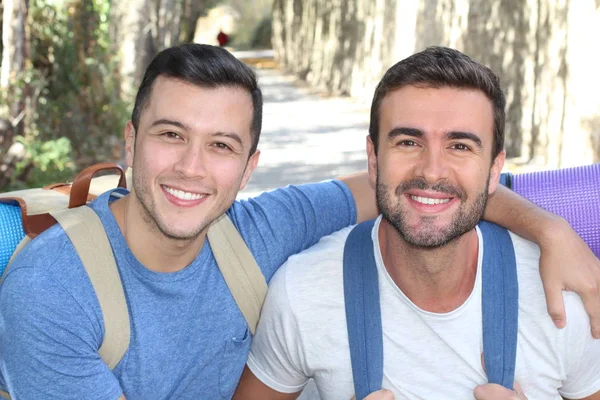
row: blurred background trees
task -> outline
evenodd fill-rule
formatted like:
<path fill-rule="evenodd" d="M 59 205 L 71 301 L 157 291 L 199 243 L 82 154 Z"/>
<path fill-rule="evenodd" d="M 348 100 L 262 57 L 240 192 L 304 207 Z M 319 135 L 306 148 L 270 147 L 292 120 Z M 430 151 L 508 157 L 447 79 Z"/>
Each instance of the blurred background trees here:
<path fill-rule="evenodd" d="M 169 46 L 191 41 L 215 44 L 219 30 L 229 34 L 229 47 L 239 50 L 273 48 L 279 67 L 306 81 L 311 87 L 335 95 L 349 95 L 370 102 L 375 85 L 385 70 L 395 62 L 429 45 L 452 46 L 487 64 L 501 76 L 508 97 L 506 151 L 513 161 L 529 168 L 551 168 L 600 161 L 600 73 L 600 53 L 595 51 L 594 42 L 600 35 L 600 0 L 203 0 L 0 0 L 0 29 L 2 33 L 0 75 L 0 191 L 70 179 L 77 170 L 100 160 L 123 161 L 122 131 L 131 111 L 134 95 L 145 68 L 157 52 Z"/>
<path fill-rule="evenodd" d="M 231 35 L 233 44 L 240 48 L 268 47 L 270 43 L 270 28 L 261 25 L 270 25 L 271 2 L 262 0 L 246 1 L 236 0 L 0 0 L 2 40 L 0 74 L 0 191 L 70 180 L 78 170 L 95 162 L 107 160 L 118 162 L 123 158 L 122 131 L 131 111 L 136 89 L 150 60 L 164 48 L 195 40 L 199 24 L 216 6 L 228 8 L 235 17 L 237 33 Z M 218 29 L 218 22 L 205 19 L 200 26 L 213 25 Z M 215 44 L 216 34 L 210 36 L 199 39 Z"/>
<path fill-rule="evenodd" d="M 528 168 L 558 168 L 600 161 L 600 75 L 598 71 L 600 56 L 593 43 L 600 37 L 600 0 L 284 0 L 274 0 L 273 15 L 273 46 L 281 66 L 306 80 L 310 85 L 328 92 L 370 99 L 377 83 L 387 68 L 404 58 L 431 45 L 449 46 L 462 51 L 488 66 L 499 75 L 507 95 L 506 149 L 512 163 Z"/>

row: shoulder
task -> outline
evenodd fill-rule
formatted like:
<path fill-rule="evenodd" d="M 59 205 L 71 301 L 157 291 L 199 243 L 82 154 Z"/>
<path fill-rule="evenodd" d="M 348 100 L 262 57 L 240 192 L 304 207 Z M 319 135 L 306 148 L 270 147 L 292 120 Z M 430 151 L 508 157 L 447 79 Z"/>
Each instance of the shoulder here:
<path fill-rule="evenodd" d="M 95 301 L 94 292 L 86 272 L 72 244 L 67 235 L 60 225 L 56 224 L 31 241 L 16 257 L 10 266 L 0 287 L 0 292 L 4 301 L 11 304 L 18 304 L 20 297 L 26 302 L 51 303 L 60 299 L 68 299 L 69 303 L 74 300 L 77 304 L 95 307 Z"/>
<path fill-rule="evenodd" d="M 343 300 L 343 256 L 345 240 L 353 227 L 347 227 L 324 237 L 313 246 L 297 254 L 290 257 L 276 273 L 270 286 L 273 290 L 281 295 L 285 295 L 293 311 L 301 314 L 305 312 L 312 313 L 316 307 L 330 301 L 336 303 Z"/>
<path fill-rule="evenodd" d="M 551 339 L 547 343 L 553 343 L 555 348 L 565 354 L 569 352 L 566 348 L 591 338 L 590 329 L 590 322 L 582 301 L 576 293 L 565 291 L 563 293 L 564 304 L 568 322 L 565 328 L 560 330 L 556 328 L 547 312 L 547 304 L 543 285 L 539 271 L 540 249 L 536 244 L 515 234 L 511 233 L 516 257 L 519 289 L 520 331 L 530 330 L 532 334 L 538 335 L 542 334 Z M 556 347 L 562 342 L 568 347 L 561 349 Z"/>
<path fill-rule="evenodd" d="M 285 265 L 289 274 L 295 278 L 302 279 L 311 279 L 311 276 L 318 280 L 318 276 L 327 271 L 322 268 L 317 268 L 325 264 L 334 264 L 338 266 L 340 270 L 342 266 L 344 245 L 349 234 L 354 226 L 349 226 L 324 237 L 311 247 L 297 254 L 290 256 Z"/>
<path fill-rule="evenodd" d="M 514 233 L 509 231 L 514 248 L 518 264 L 519 263 L 531 265 L 532 263 L 537 271 L 538 267 L 540 255 L 540 249 L 535 243 L 528 240 Z"/>
<path fill-rule="evenodd" d="M 264 193 L 254 198 L 234 202 L 227 213 L 252 252 L 268 280 L 269 280 L 277 268 L 282 265 L 289 256 L 309 247 L 315 243 L 322 237 L 356 221 L 356 209 L 352 195 L 346 185 L 338 181 L 330 181 L 322 183 L 292 186 Z"/>
<path fill-rule="evenodd" d="M 42 233 L 25 246 L 15 258 L 9 269 L 7 276 L 21 268 L 30 268 L 38 270 L 49 270 L 62 258 L 69 258 L 74 254 L 74 250 L 70 244 L 70 240 L 60 225 L 56 224 Z"/>

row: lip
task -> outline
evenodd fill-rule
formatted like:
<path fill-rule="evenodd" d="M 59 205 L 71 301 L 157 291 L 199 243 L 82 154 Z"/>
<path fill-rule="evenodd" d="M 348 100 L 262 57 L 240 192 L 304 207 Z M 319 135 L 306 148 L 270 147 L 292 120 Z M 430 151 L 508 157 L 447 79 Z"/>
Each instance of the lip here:
<path fill-rule="evenodd" d="M 449 198 L 451 199 L 455 198 L 455 196 L 445 193 L 438 192 L 434 191 L 427 191 L 415 189 L 413 189 L 406 192 L 404 192 L 408 195 L 437 199 L 445 199 Z"/>
<path fill-rule="evenodd" d="M 188 208 L 196 206 L 203 203 L 211 196 L 207 193 L 199 193 L 195 191 L 186 190 L 181 188 L 176 187 L 167 185 L 160 185 L 161 190 L 168 202 L 178 207 Z M 178 190 L 186 192 L 196 194 L 204 196 L 198 199 L 190 200 L 181 199 L 173 195 L 166 190 L 165 186 L 169 188 L 174 190 Z"/>

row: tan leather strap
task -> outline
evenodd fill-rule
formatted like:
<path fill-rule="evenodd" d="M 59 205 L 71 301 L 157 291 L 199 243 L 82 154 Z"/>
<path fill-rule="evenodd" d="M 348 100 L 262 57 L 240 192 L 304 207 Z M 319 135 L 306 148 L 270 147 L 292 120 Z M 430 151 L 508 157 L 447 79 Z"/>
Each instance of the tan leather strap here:
<path fill-rule="evenodd" d="M 50 214 L 59 222 L 67 234 L 76 250 L 89 277 L 99 302 L 103 314 L 105 331 L 103 342 L 98 352 L 108 367 L 112 370 L 121 360 L 128 348 L 130 339 L 130 327 L 129 314 L 120 276 L 117 268 L 113 252 L 103 226 L 97 214 L 88 206 L 82 206 L 77 208 L 55 211 Z"/>
<path fill-rule="evenodd" d="M 223 214 L 211 224 L 207 235 L 214 255 L 220 270 L 231 292 L 249 327 L 250 332 L 254 335 L 259 318 L 261 309 L 267 292 L 267 284 L 263 274 L 243 239 L 227 215 Z"/>
<path fill-rule="evenodd" d="M 7 399 L 9 399 L 10 400 L 11 398 L 9 394 L 7 392 L 0 390 L 0 397 Z"/>

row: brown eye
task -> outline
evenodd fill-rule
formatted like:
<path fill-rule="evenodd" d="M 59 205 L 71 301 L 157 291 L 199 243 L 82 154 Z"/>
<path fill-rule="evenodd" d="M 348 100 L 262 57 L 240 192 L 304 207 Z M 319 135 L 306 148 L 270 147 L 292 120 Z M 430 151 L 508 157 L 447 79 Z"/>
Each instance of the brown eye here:
<path fill-rule="evenodd" d="M 163 135 L 169 139 L 178 140 L 176 139 L 181 139 L 181 136 L 178 134 L 174 132 L 170 132 L 170 131 L 168 132 L 164 132 Z"/>
<path fill-rule="evenodd" d="M 405 146 L 409 147 L 416 146 L 416 142 L 415 142 L 411 140 L 404 140 L 398 143 L 399 146 Z"/>
<path fill-rule="evenodd" d="M 221 142 L 218 142 L 213 145 L 218 148 L 218 149 L 230 151 L 232 150 L 230 146 L 225 143 Z"/>
<path fill-rule="evenodd" d="M 469 151 L 470 149 L 470 147 L 466 145 L 461 143 L 458 143 L 451 146 L 452 148 L 461 151 Z"/>

